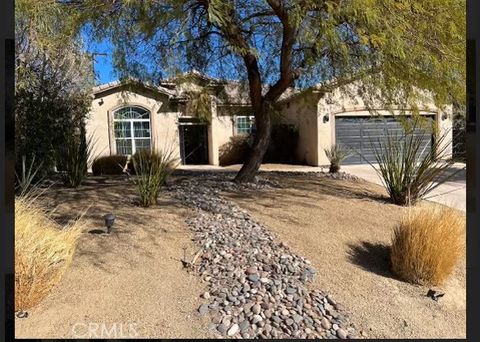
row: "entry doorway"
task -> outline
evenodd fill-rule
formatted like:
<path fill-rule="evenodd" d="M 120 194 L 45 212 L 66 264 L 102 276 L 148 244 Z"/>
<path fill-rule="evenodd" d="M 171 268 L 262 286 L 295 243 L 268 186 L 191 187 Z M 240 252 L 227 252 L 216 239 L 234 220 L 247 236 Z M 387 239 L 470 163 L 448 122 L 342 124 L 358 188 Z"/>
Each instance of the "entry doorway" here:
<path fill-rule="evenodd" d="M 208 164 L 208 129 L 206 124 L 194 123 L 182 123 L 179 127 L 181 160 L 183 165 L 197 165 Z"/>

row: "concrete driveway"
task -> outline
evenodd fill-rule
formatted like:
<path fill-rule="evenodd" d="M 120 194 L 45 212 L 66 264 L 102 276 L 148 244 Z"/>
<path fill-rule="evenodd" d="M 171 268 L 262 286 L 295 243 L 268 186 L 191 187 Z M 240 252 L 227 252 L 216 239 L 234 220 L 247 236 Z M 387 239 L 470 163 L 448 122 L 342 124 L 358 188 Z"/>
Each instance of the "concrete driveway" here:
<path fill-rule="evenodd" d="M 446 172 L 451 173 L 461 170 L 446 182 L 442 184 L 426 196 L 426 199 L 435 202 L 443 204 L 459 210 L 466 211 L 466 169 L 460 170 L 466 166 L 462 163 L 456 163 Z M 364 179 L 370 182 L 382 185 L 382 181 L 370 164 L 362 164 L 360 165 L 346 165 L 341 167 L 341 171 L 351 174 Z"/>

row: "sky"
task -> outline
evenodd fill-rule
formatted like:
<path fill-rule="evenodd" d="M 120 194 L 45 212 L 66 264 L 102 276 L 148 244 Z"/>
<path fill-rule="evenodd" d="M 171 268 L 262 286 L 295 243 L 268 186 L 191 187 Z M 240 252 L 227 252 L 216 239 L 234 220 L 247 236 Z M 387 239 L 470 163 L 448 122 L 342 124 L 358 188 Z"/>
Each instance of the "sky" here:
<path fill-rule="evenodd" d="M 95 56 L 95 62 L 94 66 L 96 77 L 96 84 L 102 84 L 117 80 L 112 60 L 112 45 L 107 41 L 99 42 L 86 41 L 86 50 L 90 53 L 106 53 L 108 56 Z"/>
<path fill-rule="evenodd" d="M 95 81 L 96 85 L 103 84 L 120 79 L 115 71 L 113 60 L 114 45 L 107 39 L 100 42 L 94 41 L 89 34 L 88 28 L 85 28 L 82 33 L 83 40 L 85 45 L 85 50 L 91 54 L 107 54 L 105 55 L 96 55 L 94 58 L 94 68 L 96 77 Z M 206 72 L 209 76 L 219 78 L 236 79 L 235 76 L 229 74 L 233 69 L 228 66 L 228 62 L 222 64 L 213 63 Z M 220 64 L 227 68 L 222 71 L 218 69 Z M 183 71 L 191 71 L 189 69 Z M 139 48 L 141 52 L 141 47 L 139 47 Z"/>
<path fill-rule="evenodd" d="M 105 55 L 98 55 L 94 56 L 95 83 L 96 85 L 108 83 L 119 79 L 114 67 L 113 58 L 113 54 L 114 48 L 112 43 L 107 39 L 100 42 L 94 41 L 89 35 L 87 30 L 82 32 L 85 48 L 88 53 L 99 54 L 107 54 Z M 218 78 L 237 79 L 230 77 L 226 77 L 225 70 L 235 70 L 228 66 L 228 61 L 223 65 L 227 67 L 223 72 L 219 70 L 217 64 L 213 63 L 207 72 L 207 75 Z M 265 81 L 275 82 L 275 75 L 272 75 L 274 79 Z M 262 64 L 261 59 L 259 64 Z"/>
<path fill-rule="evenodd" d="M 116 73 L 113 63 L 112 54 L 114 48 L 111 42 L 107 40 L 100 42 L 94 42 L 84 31 L 83 36 L 85 44 L 85 48 L 88 53 L 103 53 L 107 56 L 99 55 L 95 56 L 94 63 L 94 68 L 96 76 L 95 84 L 104 84 L 113 81 L 118 80 L 119 78 Z M 213 77 L 217 77 L 222 78 L 221 75 L 215 72 L 215 69 L 210 69 L 209 75 Z"/>

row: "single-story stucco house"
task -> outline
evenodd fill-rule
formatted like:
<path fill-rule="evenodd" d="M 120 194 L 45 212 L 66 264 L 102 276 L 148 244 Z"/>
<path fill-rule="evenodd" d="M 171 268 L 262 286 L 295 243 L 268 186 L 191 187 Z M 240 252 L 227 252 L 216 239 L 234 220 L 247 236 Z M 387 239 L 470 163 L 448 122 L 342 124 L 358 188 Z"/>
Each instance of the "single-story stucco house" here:
<path fill-rule="evenodd" d="M 197 73 L 192 73 L 188 81 L 180 82 L 171 79 L 162 81 L 156 86 L 137 83 L 134 88 L 128 87 L 127 83 L 118 81 L 98 86 L 93 89 L 93 98 L 90 115 L 87 124 L 87 134 L 91 134 L 96 142 L 93 156 L 114 155 L 118 154 L 130 155 L 143 148 L 173 149 L 175 155 L 184 164 L 202 164 L 219 165 L 219 148 L 233 136 L 251 132 L 255 130 L 254 118 L 249 109 L 248 90 L 243 88 L 240 83 L 219 81 L 205 77 Z M 292 125 L 298 130 L 298 140 L 295 153 L 296 162 L 314 166 L 329 165 L 324 150 L 334 143 L 359 150 L 367 159 L 373 159 L 370 143 L 372 138 L 385 137 L 384 130 L 388 128 L 400 128 L 394 114 L 409 110 L 400 107 L 394 113 L 383 108 L 375 108 L 382 119 L 371 115 L 360 98 L 353 98 L 337 91 L 327 94 L 317 91 L 314 87 L 302 91 L 291 89 L 285 93 L 279 101 L 279 113 L 276 117 L 280 123 Z M 215 89 L 223 96 L 211 95 L 211 118 L 208 122 L 200 120 L 192 110 L 186 95 L 189 90 L 200 89 L 205 86 Z M 447 134 L 446 143 L 451 144 L 451 131 L 452 123 L 451 106 L 442 111 L 431 105 L 419 107 L 421 114 L 433 120 L 441 134 Z M 357 155 L 351 155 L 344 163 L 366 163 L 363 159 Z M 430 144 L 434 136 L 429 135 L 426 144 Z"/>

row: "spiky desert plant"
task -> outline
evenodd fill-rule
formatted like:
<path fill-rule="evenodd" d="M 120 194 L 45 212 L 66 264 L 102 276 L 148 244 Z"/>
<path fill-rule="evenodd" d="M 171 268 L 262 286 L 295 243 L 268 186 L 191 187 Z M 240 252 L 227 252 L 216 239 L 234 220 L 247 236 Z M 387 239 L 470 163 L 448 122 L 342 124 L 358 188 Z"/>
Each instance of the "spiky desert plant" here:
<path fill-rule="evenodd" d="M 329 172 L 334 173 L 338 172 L 340 169 L 340 163 L 352 154 L 346 149 L 338 145 L 334 144 L 328 148 L 324 149 L 324 151 L 330 163 L 330 165 Z"/>
<path fill-rule="evenodd" d="M 178 165 L 178 160 L 174 156 L 173 149 L 169 149 L 159 152 L 144 150 L 139 151 L 132 156 L 131 161 L 135 175 L 134 176 L 130 175 L 137 188 L 138 193 L 140 197 L 140 202 L 142 206 L 148 207 L 153 204 L 156 204 L 161 188 L 165 183 L 168 177 L 175 169 Z"/>
<path fill-rule="evenodd" d="M 382 180 L 392 202 L 399 205 L 413 205 L 433 190 L 456 174 L 459 170 L 449 174 L 445 173 L 453 163 L 451 159 L 447 160 L 449 151 L 448 136 L 447 131 L 440 135 L 434 130 L 435 137 L 431 144 L 431 151 L 427 150 L 428 146 L 425 142 L 427 135 L 430 136 L 431 130 L 425 128 L 423 120 L 413 119 L 408 124 L 402 125 L 404 133 L 400 135 L 391 131 L 387 131 L 385 141 L 379 138 L 375 143 L 371 142 L 375 159 L 378 165 L 377 167 L 365 158 L 365 159 L 375 170 Z"/>
<path fill-rule="evenodd" d="M 78 137 L 75 136 L 67 138 L 66 145 L 59 149 L 58 158 L 62 169 L 61 172 L 62 180 L 66 186 L 75 188 L 80 185 L 87 175 L 88 167 L 91 161 L 92 152 L 95 144 L 92 136 L 86 137 Z"/>
<path fill-rule="evenodd" d="M 437 205 L 418 208 L 410 208 L 406 215 L 394 230 L 391 251 L 391 262 L 393 271 L 403 280 L 417 284 L 423 284 L 436 285 L 440 284 L 451 274 L 454 267 L 464 252 L 465 246 L 465 219 L 457 210 Z"/>
<path fill-rule="evenodd" d="M 16 190 L 18 196 L 24 196 L 28 194 L 31 189 L 41 181 L 41 179 L 34 182 L 39 170 L 41 169 L 43 163 L 41 162 L 35 166 L 35 155 L 33 155 L 32 159 L 28 168 L 27 169 L 26 162 L 26 156 L 22 156 L 22 169 L 20 175 L 15 171 L 16 179 Z"/>
<path fill-rule="evenodd" d="M 39 203 L 37 197 L 26 196 L 15 199 L 15 310 L 26 310 L 40 303 L 60 280 L 71 261 L 83 226 L 82 222 L 78 220 L 67 226 L 61 227 L 53 221 Z"/>

